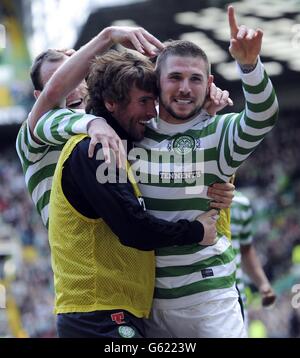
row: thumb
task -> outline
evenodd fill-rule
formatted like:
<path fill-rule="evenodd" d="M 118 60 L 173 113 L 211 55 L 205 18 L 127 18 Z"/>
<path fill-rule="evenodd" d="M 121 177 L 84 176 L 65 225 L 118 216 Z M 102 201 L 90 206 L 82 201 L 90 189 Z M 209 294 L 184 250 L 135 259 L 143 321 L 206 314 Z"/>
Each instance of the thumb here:
<path fill-rule="evenodd" d="M 215 209 L 211 209 L 213 210 L 210 210 L 204 214 L 206 217 L 213 217 L 217 215 L 218 215 L 218 211 Z"/>
<path fill-rule="evenodd" d="M 212 104 L 212 100 L 211 100 L 207 98 L 204 103 L 203 108 L 203 109 L 207 110 L 211 105 Z"/>

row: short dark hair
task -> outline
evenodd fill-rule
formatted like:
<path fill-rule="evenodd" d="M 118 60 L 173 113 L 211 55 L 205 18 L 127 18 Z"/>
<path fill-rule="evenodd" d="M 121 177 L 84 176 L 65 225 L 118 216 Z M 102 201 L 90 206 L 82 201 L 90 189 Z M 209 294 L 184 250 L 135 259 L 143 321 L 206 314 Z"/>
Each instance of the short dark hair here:
<path fill-rule="evenodd" d="M 152 64 L 147 58 L 143 58 L 130 52 L 119 52 L 114 50 L 110 50 L 105 55 L 98 57 L 92 62 L 87 80 L 88 92 L 88 100 L 86 108 L 86 112 L 99 116 L 106 116 L 108 112 L 105 106 L 105 100 L 111 100 L 124 105 L 128 104 L 130 101 L 129 93 L 133 86 L 136 86 L 138 89 L 153 93 L 156 97 L 158 93 L 156 77 Z"/>
<path fill-rule="evenodd" d="M 171 56 L 190 57 L 197 57 L 202 58 L 207 66 L 207 75 L 211 74 L 210 73 L 210 66 L 208 58 L 205 52 L 198 46 L 192 42 L 184 40 L 168 40 L 165 44 L 164 48 L 159 54 L 156 60 L 156 65 L 155 69 L 158 79 L 160 78 L 162 66 L 166 62 L 167 58 Z"/>
<path fill-rule="evenodd" d="M 43 91 L 44 85 L 42 82 L 41 77 L 41 68 L 42 64 L 48 61 L 49 62 L 58 62 L 63 60 L 65 56 L 70 56 L 69 50 L 61 49 L 62 50 L 52 49 L 48 49 L 37 56 L 34 60 L 33 64 L 31 68 L 30 73 L 31 80 L 35 90 Z"/>

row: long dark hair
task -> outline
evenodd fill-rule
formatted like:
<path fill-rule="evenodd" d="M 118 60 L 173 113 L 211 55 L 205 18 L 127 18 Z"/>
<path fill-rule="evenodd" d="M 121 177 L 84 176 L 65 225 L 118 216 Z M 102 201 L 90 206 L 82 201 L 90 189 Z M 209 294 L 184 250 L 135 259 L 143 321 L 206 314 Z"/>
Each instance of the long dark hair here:
<path fill-rule="evenodd" d="M 95 59 L 91 66 L 89 75 L 87 79 L 88 91 L 88 97 L 86 109 L 87 113 L 92 113 L 95 115 L 105 117 L 108 113 L 105 104 L 105 100 L 112 100 L 125 106 L 130 100 L 129 94 L 132 87 L 135 86 L 140 89 L 158 95 L 156 79 L 152 63 L 147 59 L 134 54 L 130 52 L 120 52 L 112 50 L 104 55 Z"/>

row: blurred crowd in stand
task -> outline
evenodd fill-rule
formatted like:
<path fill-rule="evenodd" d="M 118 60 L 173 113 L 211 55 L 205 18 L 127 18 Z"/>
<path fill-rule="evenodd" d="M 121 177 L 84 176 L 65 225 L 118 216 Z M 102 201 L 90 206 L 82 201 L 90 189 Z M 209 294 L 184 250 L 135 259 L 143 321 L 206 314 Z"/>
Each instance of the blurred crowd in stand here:
<path fill-rule="evenodd" d="M 53 311 L 53 289 L 52 274 L 47 233 L 42 224 L 40 219 L 33 206 L 25 187 L 24 179 L 19 162 L 14 151 L 14 148 L 10 148 L 7 152 L 1 153 L 0 162 L 0 241 L 7 239 L 7 235 L 14 233 L 17 237 L 21 249 L 22 255 L 21 266 L 20 264 L 15 268 L 14 277 L 11 284 L 11 290 L 15 299 L 21 315 L 23 328 L 30 337 L 52 337 L 56 335 Z M 3 276 L 8 273 L 2 272 Z"/>

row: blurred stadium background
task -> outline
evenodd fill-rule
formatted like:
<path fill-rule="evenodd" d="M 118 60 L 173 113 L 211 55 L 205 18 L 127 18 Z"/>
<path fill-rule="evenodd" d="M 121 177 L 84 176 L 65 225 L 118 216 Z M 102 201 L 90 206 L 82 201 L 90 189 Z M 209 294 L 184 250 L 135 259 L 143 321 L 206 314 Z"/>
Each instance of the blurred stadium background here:
<path fill-rule="evenodd" d="M 229 34 L 225 9 L 228 1 L 220 0 L 144 0 L 137 1 L 113 0 L 15 0 L 0 0 L 0 322 L 0 337 L 55 337 L 55 319 L 52 313 L 53 303 L 53 289 L 47 235 L 25 189 L 24 181 L 15 150 L 15 140 L 17 132 L 33 103 L 32 90 L 29 80 L 29 68 L 33 57 L 46 48 L 74 47 L 78 48 L 105 27 L 112 24 L 135 25 L 143 26 L 162 41 L 172 38 L 189 39 L 198 43 L 205 49 L 212 62 L 217 85 L 224 89 L 228 89 L 235 103 L 234 111 L 241 110 L 243 103 L 241 86 L 236 74 L 235 67 L 227 51 Z M 257 152 L 239 170 L 237 184 L 251 199 L 255 213 L 254 228 L 255 244 L 267 274 L 278 296 L 275 306 L 270 309 L 263 309 L 254 286 L 250 282 L 247 289 L 249 301 L 250 335 L 258 337 L 300 337 L 300 301 L 291 290 L 300 284 L 300 153 L 297 145 L 300 137 L 300 0 L 233 0 L 240 22 L 252 27 L 260 27 L 265 31 L 262 58 L 276 88 L 280 105 L 280 119 L 275 129 L 268 136 Z"/>

